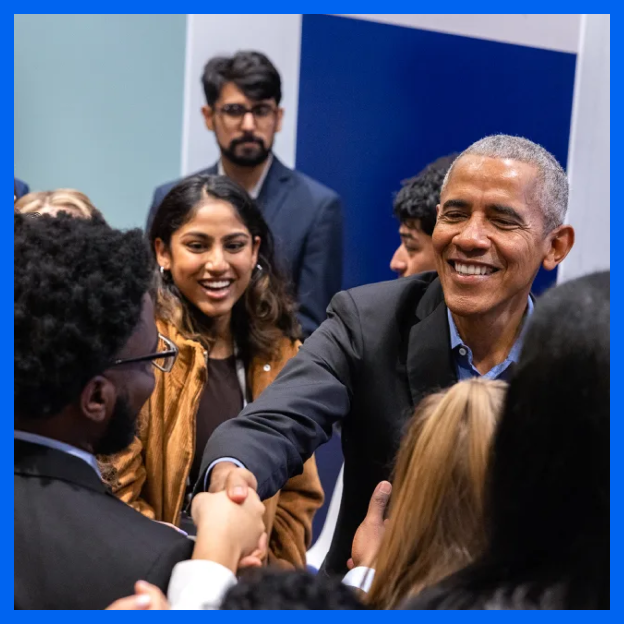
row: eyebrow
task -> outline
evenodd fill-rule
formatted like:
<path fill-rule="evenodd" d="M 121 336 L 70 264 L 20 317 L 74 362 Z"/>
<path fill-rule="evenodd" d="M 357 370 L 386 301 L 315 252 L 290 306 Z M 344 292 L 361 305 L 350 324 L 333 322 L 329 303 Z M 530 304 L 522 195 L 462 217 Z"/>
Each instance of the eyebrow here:
<path fill-rule="evenodd" d="M 490 211 L 510 217 L 520 222 L 520 223 L 524 223 L 524 220 L 518 212 L 514 209 L 512 207 L 500 204 L 492 204 L 487 207 Z"/>
<path fill-rule="evenodd" d="M 486 206 L 487 210 L 498 214 L 507 216 L 516 220 L 521 223 L 524 223 L 524 220 L 520 214 L 512 207 L 502 204 L 490 204 Z M 450 208 L 469 209 L 471 205 L 468 201 L 459 199 L 448 199 L 443 205 L 442 209 L 443 211 Z"/>
<path fill-rule="evenodd" d="M 181 237 L 196 237 L 201 238 L 207 240 L 213 240 L 213 237 L 203 232 L 199 231 L 192 230 L 184 233 Z M 250 239 L 250 235 L 245 232 L 241 231 L 242 232 L 235 232 L 225 235 L 222 239 L 228 239 L 237 237 L 242 236 Z"/>

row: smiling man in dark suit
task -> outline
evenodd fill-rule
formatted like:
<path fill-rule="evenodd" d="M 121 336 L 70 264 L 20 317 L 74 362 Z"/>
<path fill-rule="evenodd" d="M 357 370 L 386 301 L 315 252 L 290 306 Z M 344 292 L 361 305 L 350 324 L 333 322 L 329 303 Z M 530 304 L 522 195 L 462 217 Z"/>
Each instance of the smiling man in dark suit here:
<path fill-rule="evenodd" d="M 280 131 L 284 110 L 279 106 L 281 99 L 281 79 L 276 69 L 267 57 L 258 52 L 239 52 L 231 58 L 219 57 L 211 59 L 205 67 L 202 79 L 207 104 L 202 109 L 206 127 L 214 134 L 221 153 L 220 160 L 201 173 L 226 175 L 243 186 L 258 203 L 275 239 L 277 253 L 283 269 L 292 281 L 294 293 L 299 305 L 299 318 L 305 336 L 310 335 L 326 317 L 326 309 L 333 295 L 340 289 L 342 280 L 343 222 L 339 195 L 313 179 L 282 164 L 272 152 L 275 134 Z M 159 186 L 155 191 L 147 223 L 148 231 L 158 206 L 176 181 Z"/>
<path fill-rule="evenodd" d="M 568 185 L 565 173 L 550 152 L 526 139 L 498 134 L 475 143 L 458 157 L 444 179 L 432 237 L 437 271 L 353 289 L 334 296 L 326 320 L 287 365 L 269 388 L 237 418 L 219 427 L 206 446 L 198 489 L 226 490 L 233 501 L 242 500 L 251 486 L 264 498 L 275 493 L 287 479 L 301 472 L 303 462 L 331 436 L 334 423 L 342 422 L 342 443 L 345 460 L 343 497 L 333 541 L 324 566 L 328 572 L 345 572 L 354 534 L 366 514 L 368 502 L 378 482 L 389 479 L 403 430 L 421 397 L 463 379 L 477 376 L 507 380 L 519 355 L 525 323 L 532 310 L 531 285 L 540 267 L 552 270 L 566 257 L 574 242 L 574 230 L 564 223 L 567 205 Z"/>

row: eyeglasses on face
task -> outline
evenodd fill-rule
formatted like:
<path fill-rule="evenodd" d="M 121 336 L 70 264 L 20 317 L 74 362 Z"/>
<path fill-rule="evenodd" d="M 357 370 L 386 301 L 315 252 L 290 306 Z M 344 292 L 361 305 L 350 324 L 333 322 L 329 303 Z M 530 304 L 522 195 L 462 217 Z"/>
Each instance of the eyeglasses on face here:
<path fill-rule="evenodd" d="M 240 104 L 227 104 L 216 110 L 228 121 L 234 123 L 241 123 L 248 112 L 252 114 L 257 124 L 265 123 L 271 119 L 276 113 L 277 109 L 269 104 L 261 103 L 250 107 Z"/>
<path fill-rule="evenodd" d="M 172 369 L 178 354 L 178 348 L 171 340 L 159 333 L 158 335 L 160 346 L 164 347 L 155 353 L 137 357 L 118 359 L 112 362 L 112 366 L 147 361 L 151 361 L 154 367 L 164 372 L 170 372 Z"/>

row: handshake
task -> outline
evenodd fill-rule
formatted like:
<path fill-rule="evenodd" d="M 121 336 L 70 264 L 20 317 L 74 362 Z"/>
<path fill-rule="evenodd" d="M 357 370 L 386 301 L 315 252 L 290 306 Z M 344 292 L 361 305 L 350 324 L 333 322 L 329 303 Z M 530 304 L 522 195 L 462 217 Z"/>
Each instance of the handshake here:
<path fill-rule="evenodd" d="M 193 520 L 197 528 L 197 535 L 192 560 L 206 560 L 218 563 L 227 568 L 234 574 L 243 568 L 260 567 L 267 553 L 268 541 L 263 518 L 265 509 L 256 492 L 257 482 L 252 473 L 229 462 L 224 462 L 216 465 L 211 474 L 210 493 L 199 493 L 193 500 L 191 511 Z M 138 581 L 135 587 L 136 594 L 117 601 L 108 607 L 109 610 L 161 610 L 170 608 L 166 598 L 157 587 L 143 581 Z"/>

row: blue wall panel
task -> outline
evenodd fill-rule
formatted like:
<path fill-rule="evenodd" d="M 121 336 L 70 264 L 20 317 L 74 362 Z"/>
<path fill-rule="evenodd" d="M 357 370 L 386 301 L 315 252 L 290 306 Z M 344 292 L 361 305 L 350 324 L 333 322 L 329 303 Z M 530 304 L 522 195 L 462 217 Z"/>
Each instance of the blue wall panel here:
<path fill-rule="evenodd" d="M 487 134 L 500 133 L 523 135 L 545 146 L 565 165 L 567 158 L 576 55 L 328 15 L 303 15 L 297 146 L 297 168 L 335 189 L 344 199 L 346 225 L 344 287 L 393 278 L 388 263 L 398 243 L 397 225 L 391 214 L 391 200 L 402 180 L 412 176 L 437 157 L 462 149 Z M 539 275 L 536 291 L 555 279 L 553 274 Z"/>

